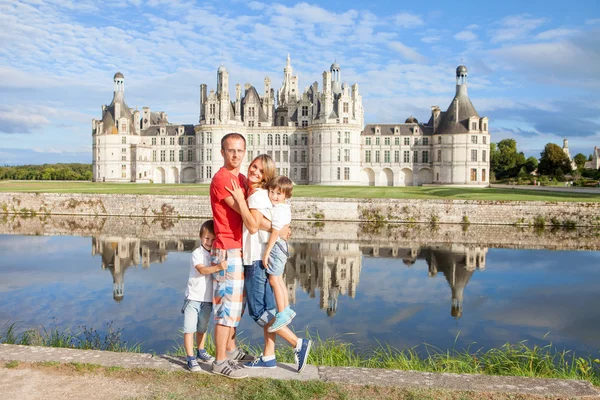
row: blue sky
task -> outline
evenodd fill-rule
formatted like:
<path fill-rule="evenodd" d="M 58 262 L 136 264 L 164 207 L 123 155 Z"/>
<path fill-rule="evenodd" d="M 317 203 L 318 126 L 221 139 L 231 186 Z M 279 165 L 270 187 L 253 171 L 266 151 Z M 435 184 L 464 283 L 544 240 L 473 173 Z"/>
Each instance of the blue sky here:
<path fill-rule="evenodd" d="M 128 106 L 167 111 L 171 123 L 198 123 L 200 83 L 215 88 L 217 67 L 224 63 L 230 73 L 230 87 L 250 82 L 262 91 L 264 76 L 270 76 L 273 86 L 279 89 L 288 52 L 301 89 L 321 79 L 321 74 L 335 59 L 341 66 L 342 81 L 358 84 L 363 97 L 366 123 L 402 123 L 410 114 L 422 121 L 428 120 L 432 104 L 446 110 L 454 94 L 454 70 L 462 61 L 469 69 L 469 94 L 480 115 L 489 117 L 493 143 L 508 137 L 516 138 L 520 150 L 537 157 L 547 142 L 561 143 L 567 136 L 572 153 L 590 154 L 594 146 L 600 146 L 600 5 L 596 0 L 505 2 L 460 1 L 401 2 L 395 5 L 383 1 L 275 2 L 242 1 L 124 0 L 115 3 L 86 0 L 0 0 L 0 165 L 51 162 L 91 162 L 91 118 L 101 119 L 101 106 L 112 100 L 112 77 L 117 70 L 125 75 L 125 95 Z"/>

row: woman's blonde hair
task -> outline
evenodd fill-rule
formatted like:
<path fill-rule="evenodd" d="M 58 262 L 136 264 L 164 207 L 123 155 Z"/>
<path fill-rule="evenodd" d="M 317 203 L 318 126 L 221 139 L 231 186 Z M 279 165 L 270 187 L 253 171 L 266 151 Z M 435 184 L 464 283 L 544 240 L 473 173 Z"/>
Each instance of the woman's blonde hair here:
<path fill-rule="evenodd" d="M 273 160 L 269 155 L 265 154 L 260 154 L 251 161 L 249 168 L 255 161 L 260 160 L 263 166 L 262 171 L 263 176 L 261 181 L 257 183 L 250 185 L 250 189 L 253 190 L 257 188 L 265 189 L 270 181 L 274 178 L 276 173 L 276 169 L 275 164 Z"/>

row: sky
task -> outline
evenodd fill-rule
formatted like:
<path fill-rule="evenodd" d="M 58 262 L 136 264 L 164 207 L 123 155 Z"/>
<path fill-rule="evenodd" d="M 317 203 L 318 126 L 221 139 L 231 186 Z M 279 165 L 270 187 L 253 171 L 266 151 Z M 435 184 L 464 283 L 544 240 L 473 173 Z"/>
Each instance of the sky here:
<path fill-rule="evenodd" d="M 455 93 L 455 68 L 462 63 L 468 67 L 468 93 L 479 115 L 489 117 L 492 142 L 514 137 L 519 151 L 538 158 L 547 142 L 560 144 L 567 137 L 572 157 L 580 152 L 588 156 L 600 142 L 600 3 L 596 0 L 555 1 L 444 1 L 408 2 L 333 0 L 327 2 L 257 1 L 121 0 L 113 3 L 88 0 L 0 0 L 0 165 L 33 164 L 61 162 L 91 162 L 91 120 L 101 118 L 101 106 L 112 102 L 113 76 L 118 70 L 125 76 L 125 98 L 128 106 L 168 112 L 170 123 L 196 124 L 199 116 L 199 84 L 206 83 L 209 89 L 216 87 L 216 69 L 222 64 L 228 69 L 232 94 L 236 84 L 252 83 L 261 93 L 266 75 L 277 90 L 283 80 L 283 71 L 288 53 L 301 90 L 316 81 L 322 86 L 322 74 L 335 60 L 341 67 L 341 80 L 350 84 L 358 83 L 363 99 L 366 123 L 402 123 L 410 114 L 423 122 L 428 121 L 433 104 L 446 110 Z"/>

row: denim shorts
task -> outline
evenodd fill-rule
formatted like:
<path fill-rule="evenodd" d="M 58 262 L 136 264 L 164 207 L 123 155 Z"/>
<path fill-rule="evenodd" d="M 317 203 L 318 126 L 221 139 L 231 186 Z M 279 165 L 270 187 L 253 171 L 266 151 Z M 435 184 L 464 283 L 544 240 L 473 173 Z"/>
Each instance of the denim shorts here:
<path fill-rule="evenodd" d="M 275 317 L 276 309 L 276 304 L 272 289 L 267 277 L 266 271 L 261 260 L 253 261 L 253 264 L 244 266 L 245 270 L 245 280 L 244 289 L 246 293 L 246 297 L 248 310 L 251 317 L 259 326 L 264 327 Z"/>
<path fill-rule="evenodd" d="M 289 252 L 287 250 L 287 243 L 285 242 L 277 241 L 274 246 L 269 255 L 269 263 L 267 271 L 270 275 L 276 276 L 280 276 L 283 274 L 287 260 L 289 256 Z"/>
<path fill-rule="evenodd" d="M 212 302 L 203 302 L 192 300 L 186 300 L 183 309 L 184 318 L 183 331 L 185 333 L 192 333 L 197 332 L 204 333 L 207 331 L 212 309 Z"/>

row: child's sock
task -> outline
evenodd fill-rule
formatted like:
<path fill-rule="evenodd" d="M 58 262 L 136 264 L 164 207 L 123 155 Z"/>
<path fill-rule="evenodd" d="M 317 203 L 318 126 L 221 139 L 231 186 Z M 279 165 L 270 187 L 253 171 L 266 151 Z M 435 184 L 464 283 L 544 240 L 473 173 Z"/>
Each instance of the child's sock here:
<path fill-rule="evenodd" d="M 298 351 L 300 351 L 302 347 L 302 343 L 303 339 L 299 338 L 298 338 L 295 350 Z"/>
<path fill-rule="evenodd" d="M 197 357 L 193 356 L 186 356 L 186 361 L 196 360 L 194 359 Z"/>

